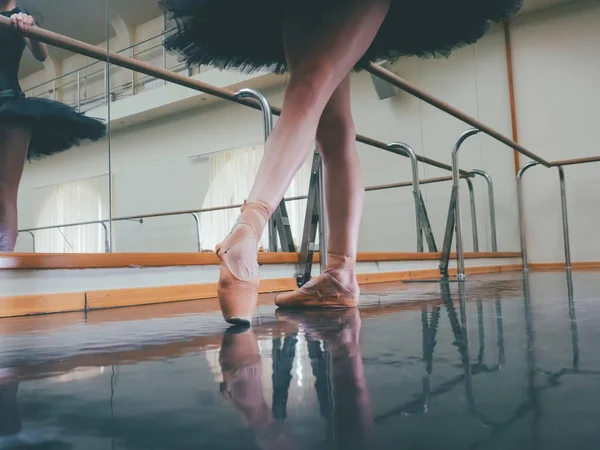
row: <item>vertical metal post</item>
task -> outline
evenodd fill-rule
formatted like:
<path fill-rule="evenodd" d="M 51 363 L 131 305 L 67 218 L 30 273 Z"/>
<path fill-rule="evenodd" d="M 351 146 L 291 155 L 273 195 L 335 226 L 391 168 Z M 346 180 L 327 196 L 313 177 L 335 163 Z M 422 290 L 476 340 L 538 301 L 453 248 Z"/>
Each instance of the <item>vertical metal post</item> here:
<path fill-rule="evenodd" d="M 31 231 L 27 231 L 27 233 L 31 235 L 32 239 L 32 252 L 35 253 L 36 253 L 36 239 L 34 233 Z"/>
<path fill-rule="evenodd" d="M 324 175 L 323 161 L 321 157 L 319 169 L 318 180 L 319 204 L 319 244 L 320 266 L 321 274 L 325 272 L 328 262 L 328 220 L 326 204 L 326 197 Z"/>
<path fill-rule="evenodd" d="M 166 70 L 167 68 L 167 52 L 165 44 L 166 38 L 165 34 L 163 32 L 162 39 L 162 46 L 161 44 L 162 52 L 162 63 L 163 67 L 162 68 Z M 164 26 L 163 26 L 165 33 L 167 30 L 168 22 L 168 18 L 166 13 L 163 13 L 163 22 Z M 169 84 L 168 83 L 165 79 L 165 85 Z"/>
<path fill-rule="evenodd" d="M 103 227 L 104 233 L 104 239 L 105 249 L 105 253 L 111 253 L 111 248 L 109 240 L 109 236 L 108 229 L 105 223 L 103 222 L 102 222 L 99 224 Z"/>
<path fill-rule="evenodd" d="M 112 155 L 112 139 L 111 100 L 110 93 L 111 89 L 110 68 L 110 62 L 108 57 L 107 57 L 104 68 L 105 78 L 105 84 L 107 115 L 107 134 L 108 138 L 107 142 L 108 164 L 108 196 L 109 222 L 110 230 L 106 241 L 107 253 L 112 252 L 113 234 L 113 200 Z M 110 22 L 111 0 L 106 0 L 106 9 L 105 22 L 106 26 L 105 30 L 106 36 L 110 36 L 111 23 Z M 110 38 L 106 42 L 106 48 L 108 54 L 110 51 Z"/>
<path fill-rule="evenodd" d="M 473 252 L 479 252 L 479 248 L 478 229 L 476 208 L 474 188 L 473 189 L 473 184 L 470 178 L 465 178 L 468 185 L 469 194 L 472 226 L 473 244 Z"/>
<path fill-rule="evenodd" d="M 488 188 L 488 192 L 489 212 L 490 216 L 491 238 L 491 242 L 492 252 L 498 252 L 497 237 L 497 229 L 495 207 L 495 199 L 493 183 L 491 176 L 486 172 L 482 170 L 477 169 L 473 169 L 470 173 L 476 175 L 482 176 L 486 181 Z"/>
<path fill-rule="evenodd" d="M 580 352 L 579 343 L 578 324 L 576 314 L 576 310 L 575 306 L 572 273 L 571 271 L 567 271 L 567 281 L 568 301 L 569 313 L 571 325 L 572 342 L 573 354 L 573 370 L 578 371 L 580 367 Z"/>
<path fill-rule="evenodd" d="M 81 74 L 79 70 L 77 73 L 77 95 L 76 99 L 77 105 L 77 111 L 81 113 Z"/>
<path fill-rule="evenodd" d="M 109 79 L 108 66 L 108 62 L 107 62 L 104 67 L 104 71 L 105 91 L 105 103 L 109 108 L 109 87 Z"/>
<path fill-rule="evenodd" d="M 526 227 L 524 213 L 524 203 L 522 182 L 522 178 L 525 172 L 530 168 L 539 164 L 534 161 L 530 161 L 521 168 L 516 177 L 517 185 L 518 214 L 519 220 L 519 226 L 521 249 L 523 265 L 523 271 L 528 272 L 528 261 L 526 237 Z"/>
<path fill-rule="evenodd" d="M 562 217 L 563 233 L 565 256 L 566 269 L 569 273 L 571 270 L 571 256 L 570 241 L 569 230 L 568 217 L 567 200 L 564 171 L 562 166 L 558 166 L 559 175 L 560 183 L 561 203 Z"/>
<path fill-rule="evenodd" d="M 135 80 L 136 72 L 132 70 L 131 73 L 131 96 L 134 96 L 135 94 Z M 131 58 L 134 59 L 135 59 L 135 46 L 132 46 L 131 49 Z"/>
<path fill-rule="evenodd" d="M 422 223 L 422 218 L 420 204 L 421 197 L 420 188 L 418 168 L 418 161 L 417 156 L 413 149 L 407 144 L 399 142 L 395 142 L 388 145 L 388 149 L 395 153 L 399 153 L 410 158 L 411 163 L 413 186 L 413 194 L 415 210 L 417 241 L 417 252 L 424 252 L 423 232 Z"/>
<path fill-rule="evenodd" d="M 318 182 L 320 162 L 321 158 L 318 152 L 314 152 L 312 161 L 306 211 L 297 269 L 296 278 L 298 287 L 301 287 L 311 279 L 312 268 L 315 244 L 320 219 L 319 217 L 320 209 L 318 205 L 320 200 L 319 195 Z"/>
<path fill-rule="evenodd" d="M 200 219 L 197 213 L 193 213 L 191 214 L 195 220 L 196 226 L 197 242 L 197 246 L 198 252 L 202 252 L 201 241 L 201 232 Z"/>
<path fill-rule="evenodd" d="M 463 282 L 466 278 L 465 271 L 464 253 L 461 216 L 460 203 L 460 172 L 458 164 L 458 153 L 462 145 L 466 139 L 479 133 L 481 131 L 477 129 L 470 129 L 459 136 L 453 147 L 452 156 L 453 189 L 456 189 L 455 210 L 454 208 L 456 237 L 458 280 Z"/>

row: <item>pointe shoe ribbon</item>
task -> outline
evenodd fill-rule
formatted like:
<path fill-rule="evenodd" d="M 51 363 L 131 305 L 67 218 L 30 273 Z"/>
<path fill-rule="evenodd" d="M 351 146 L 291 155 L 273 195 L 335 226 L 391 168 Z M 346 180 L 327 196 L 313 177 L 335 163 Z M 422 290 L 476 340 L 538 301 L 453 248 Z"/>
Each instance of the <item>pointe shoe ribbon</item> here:
<path fill-rule="evenodd" d="M 218 284 L 218 297 L 223 316 L 228 323 L 236 325 L 249 326 L 257 303 L 259 283 L 259 270 L 256 255 L 258 248 L 258 242 L 265 226 L 271 215 L 270 210 L 267 205 L 260 202 L 249 203 L 245 202 L 239 218 L 231 232 L 223 242 L 216 247 L 216 253 L 220 261 L 220 276 Z M 244 243 L 251 240 L 254 254 L 252 266 L 248 267 L 242 267 L 244 273 L 236 273 L 232 269 L 232 265 L 239 267 L 240 257 L 231 258 L 229 252 L 235 245 Z"/>
<path fill-rule="evenodd" d="M 275 300 L 275 304 L 280 307 L 295 308 L 310 308 L 314 307 L 327 308 L 346 308 L 357 307 L 359 296 L 359 290 L 349 289 L 340 282 L 335 276 L 335 272 L 354 270 L 356 262 L 354 259 L 345 256 L 329 254 L 330 264 L 325 272 L 296 291 L 279 294 Z"/>

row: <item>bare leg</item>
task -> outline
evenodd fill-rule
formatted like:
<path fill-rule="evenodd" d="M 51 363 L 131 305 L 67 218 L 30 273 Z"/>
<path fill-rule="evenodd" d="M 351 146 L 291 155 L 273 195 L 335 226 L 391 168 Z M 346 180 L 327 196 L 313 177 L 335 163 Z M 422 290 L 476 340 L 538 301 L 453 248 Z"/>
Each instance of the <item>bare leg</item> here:
<path fill-rule="evenodd" d="M 327 104 L 320 119 L 316 137 L 319 150 L 324 162 L 327 207 L 330 232 L 328 245 L 330 256 L 326 274 L 312 280 L 299 291 L 279 295 L 276 300 L 276 305 L 293 307 L 310 306 L 354 306 L 358 300 L 359 290 L 355 270 L 355 260 L 357 252 L 358 237 L 364 201 L 364 184 L 355 142 L 356 133 L 351 111 L 350 78 L 349 73 L 334 92 Z M 284 42 L 292 76 L 307 47 L 306 34 L 314 20 L 314 16 L 296 16 L 296 20 L 284 29 Z"/>
<path fill-rule="evenodd" d="M 21 179 L 31 136 L 31 129 L 29 125 L 15 124 L 0 125 L 0 252 L 13 252 L 16 243 L 18 226 L 17 201 L 18 189 Z"/>
<path fill-rule="evenodd" d="M 297 171 L 312 149 L 323 112 L 334 92 L 370 46 L 387 13 L 391 0 L 341 0 L 328 9 L 320 11 L 314 31 L 303 55 L 294 68 L 284 100 L 283 112 L 266 146 L 265 154 L 249 197 L 249 204 L 231 234 L 217 250 L 223 262 L 222 266 L 219 297 L 225 317 L 237 316 L 235 302 L 249 304 L 254 303 L 255 289 L 250 289 L 252 285 L 257 286 L 258 267 L 256 261 L 256 243 L 270 215 L 279 203 Z M 289 10 L 284 20 L 284 28 L 294 26 L 299 11 Z M 248 319 L 249 309 L 239 308 L 240 313 Z M 235 290 L 236 280 L 249 283 Z M 244 289 L 249 295 L 241 295 Z"/>

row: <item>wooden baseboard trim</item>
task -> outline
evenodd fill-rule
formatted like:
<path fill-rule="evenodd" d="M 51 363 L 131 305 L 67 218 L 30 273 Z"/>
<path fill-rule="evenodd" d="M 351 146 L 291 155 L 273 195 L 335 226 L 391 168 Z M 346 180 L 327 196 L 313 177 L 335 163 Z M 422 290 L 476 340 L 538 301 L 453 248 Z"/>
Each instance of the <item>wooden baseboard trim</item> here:
<path fill-rule="evenodd" d="M 533 263 L 528 265 L 531 271 L 565 271 L 565 263 Z M 575 262 L 571 264 L 572 269 L 577 271 L 588 270 L 595 270 L 600 269 L 600 261 L 592 261 L 590 262 Z"/>
<path fill-rule="evenodd" d="M 0 318 L 20 316 L 50 314 L 83 311 L 85 308 L 85 293 L 81 292 L 77 293 L 53 294 L 44 294 L 0 297 Z"/>
<path fill-rule="evenodd" d="M 143 267 L 213 266 L 220 264 L 214 252 L 206 253 L 125 253 L 103 254 L 60 254 L 22 253 L 0 254 L 0 270 L 14 269 L 41 269 L 45 270 L 56 269 L 101 269 Z M 361 262 L 410 261 L 425 261 L 438 260 L 442 257 L 439 253 L 367 252 L 358 253 L 357 260 Z M 263 265 L 280 264 L 296 264 L 299 260 L 299 253 L 271 253 L 261 252 L 258 256 L 259 264 Z M 521 254 L 517 252 L 482 252 L 474 253 L 470 252 L 465 254 L 465 259 L 477 259 L 520 258 Z M 315 254 L 314 263 L 319 263 L 319 255 Z M 456 254 L 451 254 L 451 259 L 456 259 Z"/>
<path fill-rule="evenodd" d="M 0 318 L 91 310 L 98 310 L 209 299 L 216 299 L 216 283 L 199 284 L 103 290 L 61 294 L 45 294 L 22 296 L 0 297 Z M 418 270 L 368 274 L 358 274 L 358 280 L 361 285 L 377 284 L 413 280 L 435 279 L 439 278 L 439 271 L 435 269 Z M 271 293 L 289 291 L 295 289 L 296 281 L 292 278 L 283 278 L 279 279 L 269 279 L 261 281 L 259 293 Z M 466 269 L 467 274 L 486 274 L 522 270 L 520 264 L 510 266 L 494 266 L 472 267 Z M 451 276 L 456 276 L 456 268 L 450 271 Z"/>

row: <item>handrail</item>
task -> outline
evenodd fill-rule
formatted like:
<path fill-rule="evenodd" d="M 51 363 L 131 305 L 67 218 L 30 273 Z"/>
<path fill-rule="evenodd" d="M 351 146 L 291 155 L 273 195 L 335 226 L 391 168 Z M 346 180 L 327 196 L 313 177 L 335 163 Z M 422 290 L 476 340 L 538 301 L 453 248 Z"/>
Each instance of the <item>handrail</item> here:
<path fill-rule="evenodd" d="M 478 120 L 472 117 L 447 103 L 437 98 L 390 71 L 374 63 L 370 63 L 367 67 L 367 71 L 427 103 L 466 123 L 524 155 L 534 160 L 547 167 L 550 167 L 551 163 L 537 155 Z"/>
<path fill-rule="evenodd" d="M 73 75 L 81 71 L 98 64 L 104 62 L 104 61 L 97 60 L 97 61 L 90 63 L 71 71 L 56 77 L 55 78 L 26 89 L 26 91 L 31 91 L 39 88 L 54 81 Z M 161 37 L 169 33 L 175 29 L 169 29 L 162 32 L 144 40 L 135 43 L 129 46 L 117 51 L 117 53 L 121 53 L 134 48 Z M 104 70 L 100 70 L 86 75 L 90 76 L 101 72 Z M 158 49 L 158 46 L 154 47 Z"/>
<path fill-rule="evenodd" d="M 565 166 L 572 165 L 576 165 L 596 162 L 600 162 L 600 156 L 591 156 L 593 157 L 588 157 L 572 159 L 555 161 L 551 162 L 551 167 Z"/>

